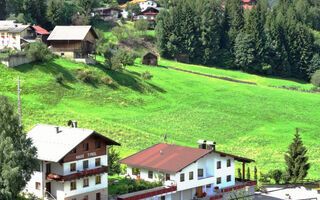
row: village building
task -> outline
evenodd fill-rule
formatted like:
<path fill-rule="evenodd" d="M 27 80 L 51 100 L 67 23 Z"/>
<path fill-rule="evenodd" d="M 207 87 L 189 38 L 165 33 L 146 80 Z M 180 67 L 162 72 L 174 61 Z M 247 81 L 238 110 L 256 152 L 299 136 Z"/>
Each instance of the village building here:
<path fill-rule="evenodd" d="M 255 5 L 256 4 L 256 0 L 242 0 L 242 4 L 244 9 L 248 9 L 251 10 L 254 4 Z"/>
<path fill-rule="evenodd" d="M 144 19 L 149 21 L 152 29 L 155 27 L 156 17 L 161 9 L 163 8 L 159 7 L 148 7 L 148 8 L 141 12 L 135 16 L 134 16 L 133 20 L 136 21 L 140 19 Z"/>
<path fill-rule="evenodd" d="M 150 7 L 155 8 L 157 7 L 157 3 L 151 0 L 134 0 L 127 2 L 127 3 L 120 6 L 120 7 L 122 11 L 121 13 L 124 18 L 128 18 L 128 11 L 126 11 L 127 4 L 137 4 L 139 5 L 142 12 L 148 8 Z M 136 15 L 139 13 L 134 13 L 134 15 Z"/>
<path fill-rule="evenodd" d="M 36 126 L 28 132 L 27 137 L 32 139 L 33 144 L 37 149 L 37 157 L 40 162 L 38 170 L 33 174 L 31 179 L 25 188 L 24 192 L 32 193 L 38 197 L 48 200 L 104 200 L 108 199 L 108 146 L 113 145 L 120 145 L 120 144 L 98 133 L 93 130 L 78 128 L 75 122 L 73 122 L 73 127 L 62 127 L 50 125 L 45 125 L 41 124 Z"/>
<path fill-rule="evenodd" d="M 248 194 L 254 194 L 256 181 L 245 180 L 245 163 L 249 163 L 254 162 L 254 160 L 221 152 L 216 150 L 214 142 L 199 140 L 199 148 L 193 148 L 163 143 L 157 144 L 121 160 L 120 162 L 127 165 L 127 172 L 126 176 L 135 179 L 139 178 L 148 181 L 153 181 L 162 180 L 164 185 L 160 187 L 119 196 L 117 200 L 133 200 L 137 199 L 152 200 L 187 200 L 191 199 L 208 200 L 220 199 L 227 200 L 234 191 L 244 190 Z M 235 178 L 235 161 L 241 162 L 243 168 L 242 179 Z"/>
<path fill-rule="evenodd" d="M 49 47 L 54 54 L 70 59 L 80 62 L 89 63 L 95 63 L 95 62 L 91 55 L 95 53 L 95 44 L 98 37 L 94 30 L 91 26 L 56 26 L 49 36 L 48 39 Z"/>
<path fill-rule="evenodd" d="M 17 23 L 13 20 L 1 20 L 0 23 L 0 49 L 8 48 L 12 48 L 17 50 L 21 50 L 22 48 L 22 44 L 25 43 L 30 43 L 35 41 L 36 37 L 36 33 L 33 27 L 29 25 L 25 25 L 21 23 Z"/>
<path fill-rule="evenodd" d="M 157 66 L 158 64 L 158 57 L 155 53 L 149 52 L 148 53 L 144 55 L 142 60 L 142 64 L 146 65 L 150 65 Z"/>
<path fill-rule="evenodd" d="M 109 21 L 118 20 L 120 18 L 121 14 L 121 9 L 112 7 L 103 7 L 99 8 L 96 8 L 93 10 L 96 15 L 101 16 L 99 17 L 105 21 L 105 22 Z"/>
<path fill-rule="evenodd" d="M 46 43 L 47 43 L 47 38 L 49 37 L 50 33 L 51 32 L 49 32 L 45 29 L 39 26 L 33 26 L 34 31 L 35 29 L 36 36 L 41 42 Z"/>

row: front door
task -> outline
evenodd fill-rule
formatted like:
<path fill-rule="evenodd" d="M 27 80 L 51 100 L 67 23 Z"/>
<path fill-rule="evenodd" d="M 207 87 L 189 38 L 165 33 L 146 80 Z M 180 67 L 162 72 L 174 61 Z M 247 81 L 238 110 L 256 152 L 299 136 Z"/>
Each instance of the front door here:
<path fill-rule="evenodd" d="M 202 186 L 198 187 L 197 186 L 196 191 L 197 197 L 200 198 L 202 197 Z"/>
<path fill-rule="evenodd" d="M 47 182 L 46 185 L 46 192 L 50 193 L 51 195 L 51 182 Z"/>

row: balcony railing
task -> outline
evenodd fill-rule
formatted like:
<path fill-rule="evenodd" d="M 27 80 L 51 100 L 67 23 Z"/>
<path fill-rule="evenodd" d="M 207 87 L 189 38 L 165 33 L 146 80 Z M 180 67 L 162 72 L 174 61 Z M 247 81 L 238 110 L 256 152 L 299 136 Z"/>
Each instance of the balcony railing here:
<path fill-rule="evenodd" d="M 86 170 L 82 171 L 72 174 L 64 176 L 63 176 L 56 174 L 53 173 L 47 174 L 47 179 L 55 180 L 60 181 L 68 181 L 76 179 L 79 179 L 84 177 L 91 176 L 99 174 L 106 173 L 108 172 L 108 166 L 103 166 L 99 168 Z"/>
<path fill-rule="evenodd" d="M 173 192 L 177 190 L 177 186 L 170 186 L 172 187 L 165 186 L 161 186 L 163 187 L 159 187 L 151 189 L 140 191 L 132 193 L 126 194 L 119 196 L 118 196 L 117 200 L 136 200 L 143 199 L 156 196 L 158 195 L 162 195 L 168 193 Z"/>

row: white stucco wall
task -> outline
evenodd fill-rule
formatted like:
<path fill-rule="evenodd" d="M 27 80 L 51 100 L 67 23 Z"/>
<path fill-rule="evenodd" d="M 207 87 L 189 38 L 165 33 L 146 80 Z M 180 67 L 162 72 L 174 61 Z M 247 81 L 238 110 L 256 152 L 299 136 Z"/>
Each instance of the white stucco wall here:
<path fill-rule="evenodd" d="M 93 169 L 98 168 L 101 166 L 95 167 L 95 160 L 96 158 L 100 158 L 101 160 L 101 165 L 107 166 L 108 161 L 107 160 L 107 156 L 105 155 L 103 156 L 99 156 L 86 159 L 76 161 L 68 162 L 64 163 L 63 166 L 63 175 L 69 175 L 67 174 L 77 173 L 77 171 L 83 171 L 83 161 L 88 160 L 89 162 L 88 170 L 89 169 Z M 70 164 L 72 163 L 76 163 L 76 171 L 74 172 L 70 172 Z"/>
<path fill-rule="evenodd" d="M 44 180 L 45 176 L 43 172 L 43 162 L 41 162 L 40 165 L 40 171 L 34 172 L 32 176 L 31 177 L 30 181 L 28 182 L 26 186 L 23 190 L 23 192 L 32 193 L 36 195 L 37 197 L 41 198 L 43 196 L 44 190 Z M 40 190 L 37 190 L 36 187 L 36 182 L 39 182 L 40 184 Z"/>
<path fill-rule="evenodd" d="M 18 34 L 15 35 L 15 38 L 13 38 L 11 33 L 10 32 L 9 36 L 7 32 L 5 36 L 4 34 L 4 39 L 0 33 L 0 49 L 2 49 L 6 47 L 13 48 L 17 48 L 15 49 L 21 50 L 20 39 L 20 35 Z"/>

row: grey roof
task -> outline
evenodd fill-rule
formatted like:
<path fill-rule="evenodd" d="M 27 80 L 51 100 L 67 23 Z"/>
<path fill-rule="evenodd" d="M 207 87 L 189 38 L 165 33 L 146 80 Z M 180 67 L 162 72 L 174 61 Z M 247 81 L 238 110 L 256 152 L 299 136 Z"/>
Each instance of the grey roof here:
<path fill-rule="evenodd" d="M 32 139 L 34 145 L 37 149 L 37 156 L 39 160 L 49 161 L 54 162 L 59 162 L 62 158 L 79 144 L 87 138 L 93 134 L 97 135 L 103 138 L 107 141 L 112 145 L 121 145 L 95 132 L 94 130 L 78 128 L 63 127 L 59 127 L 59 133 L 57 133 L 56 126 L 51 125 L 39 124 L 28 132 L 27 137 Z"/>
<path fill-rule="evenodd" d="M 48 40 L 83 40 L 91 29 L 93 27 L 89 26 L 56 26 L 50 35 L 49 34 Z"/>
<path fill-rule="evenodd" d="M 0 30 L 4 31 L 8 31 L 10 33 L 19 33 L 23 31 L 27 28 L 31 26 L 29 25 L 24 25 L 21 23 L 15 23 L 15 21 L 13 20 L 0 20 Z"/>

